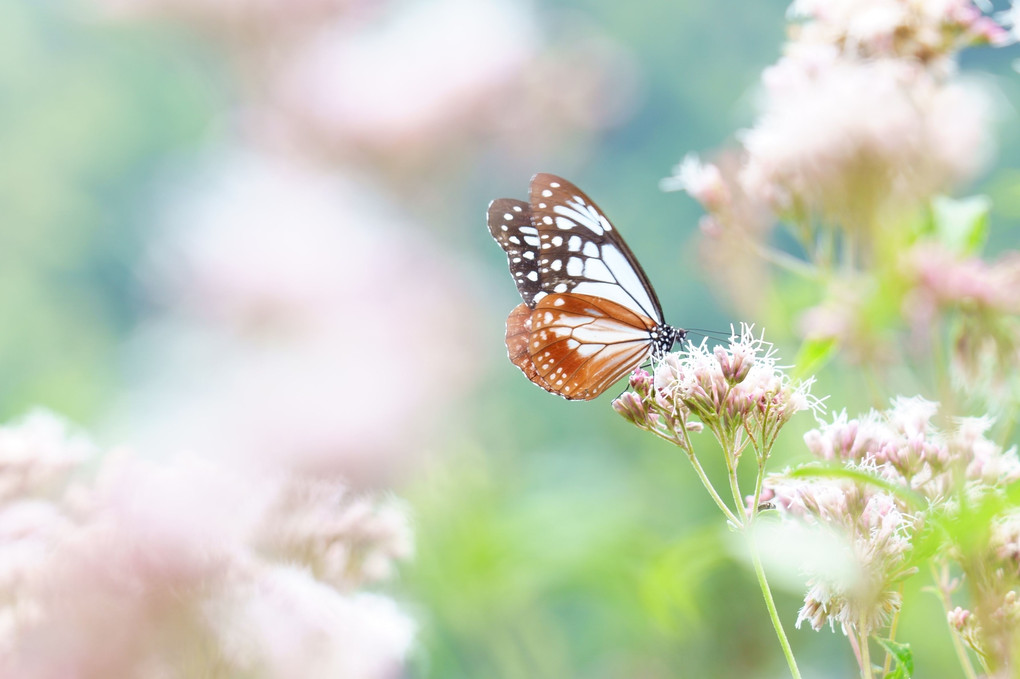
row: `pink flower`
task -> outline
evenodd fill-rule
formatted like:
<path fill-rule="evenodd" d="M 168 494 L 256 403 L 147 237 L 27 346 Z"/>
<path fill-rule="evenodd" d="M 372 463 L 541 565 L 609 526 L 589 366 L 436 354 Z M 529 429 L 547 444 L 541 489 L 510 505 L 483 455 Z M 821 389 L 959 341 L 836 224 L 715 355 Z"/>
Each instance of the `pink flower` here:
<path fill-rule="evenodd" d="M 959 420 L 956 429 L 948 434 L 941 432 L 931 423 L 939 405 L 919 397 L 897 397 L 888 411 L 873 411 L 851 421 L 844 412 L 835 415 L 832 422 L 805 433 L 804 440 L 809 450 L 820 459 L 841 461 L 858 466 L 863 465 L 882 478 L 918 491 L 931 501 L 944 501 L 951 492 L 965 486 L 1000 487 L 1020 477 L 1020 463 L 1014 450 L 1005 450 L 983 435 L 992 422 L 986 418 L 970 418 Z"/>
<path fill-rule="evenodd" d="M 810 381 L 796 385 L 777 364 L 772 346 L 753 334 L 751 326 L 742 325 L 740 331 L 733 333 L 727 346 L 709 347 L 706 341 L 665 357 L 655 367 L 654 379 L 650 381 L 644 371 L 632 377 L 633 392 L 629 392 L 613 403 L 615 409 L 634 423 L 686 447 L 686 432 L 691 431 L 689 418 L 695 417 L 718 436 L 726 439 L 745 429 L 755 437 L 769 439 L 798 411 L 819 409 L 820 403 L 810 395 Z"/>
<path fill-rule="evenodd" d="M 904 306 L 904 311 L 912 316 L 912 308 L 917 305 L 924 309 L 929 307 L 952 308 L 1010 314 L 1020 314 L 1020 257 L 1014 253 L 1006 255 L 997 262 L 987 263 L 976 257 L 962 257 L 935 243 L 921 243 L 910 250 L 903 256 L 906 273 L 913 280 L 915 287 Z"/>
<path fill-rule="evenodd" d="M 122 453 L 106 459 L 95 482 L 51 487 L 51 499 L 0 498 L 0 676 L 37 678 L 189 675 L 258 673 L 266 678 L 343 676 L 358 679 L 391 679 L 399 674 L 414 635 L 414 625 L 391 599 L 358 591 L 359 586 L 391 576 L 394 560 L 410 556 L 409 528 L 401 509 L 365 495 L 353 495 L 336 483 L 193 460 L 157 463 L 137 460 Z"/>
<path fill-rule="evenodd" d="M 71 470 L 94 454 L 94 446 L 88 438 L 73 430 L 70 424 L 48 411 L 35 410 L 15 421 L 0 428 L 0 502 L 21 496 L 29 496 L 43 493 L 54 485 L 59 486 Z"/>
<path fill-rule="evenodd" d="M 673 170 L 673 175 L 660 181 L 660 188 L 665 191 L 674 191 L 681 190 L 688 193 L 697 200 L 709 211 L 715 211 L 719 209 L 729 200 L 728 191 L 718 167 L 714 165 L 702 163 L 696 154 L 688 154 Z"/>
<path fill-rule="evenodd" d="M 771 474 L 766 480 L 766 496 L 787 519 L 807 524 L 820 535 L 798 534 L 800 540 L 821 541 L 829 552 L 833 547 L 839 550 L 838 567 L 830 553 L 827 559 L 801 560 L 810 587 L 796 624 L 807 621 L 816 631 L 827 623 L 831 626 L 839 624 L 845 632 L 855 629 L 868 633 L 886 624 L 901 602 L 897 584 L 909 567 L 908 556 L 912 546 L 910 540 L 917 526 L 916 519 L 903 511 L 892 496 L 873 487 L 837 479 L 801 479 L 783 474 Z"/>
<path fill-rule="evenodd" d="M 791 6 L 791 13 L 805 21 L 798 39 L 807 42 L 820 42 L 839 46 L 848 53 L 865 57 L 893 56 L 926 61 L 947 57 L 962 46 L 976 42 L 997 42 L 1004 30 L 989 18 L 982 15 L 970 0 L 926 0 L 919 2 L 900 0 L 796 0 Z M 999 30 L 990 32 L 989 24 Z"/>
<path fill-rule="evenodd" d="M 389 598 L 365 593 L 346 596 L 317 581 L 301 568 L 278 566 L 256 572 L 246 581 L 237 582 L 203 604 L 203 614 L 208 617 L 226 663 L 241 673 L 257 671 L 271 677 L 305 677 L 314 678 L 341 677 L 356 679 L 393 679 L 401 674 L 404 660 L 414 637 L 415 625 Z"/>
<path fill-rule="evenodd" d="M 747 192 L 767 197 L 781 213 L 800 206 L 851 229 L 870 224 L 879 210 L 902 207 L 973 175 L 986 159 L 988 103 L 975 89 L 956 83 L 941 83 L 915 64 L 894 60 L 858 61 L 833 56 L 825 63 L 812 58 L 805 62 L 795 52 L 775 65 L 767 80 L 776 89 L 768 90 L 759 122 L 740 137 L 749 156 L 742 176 Z"/>

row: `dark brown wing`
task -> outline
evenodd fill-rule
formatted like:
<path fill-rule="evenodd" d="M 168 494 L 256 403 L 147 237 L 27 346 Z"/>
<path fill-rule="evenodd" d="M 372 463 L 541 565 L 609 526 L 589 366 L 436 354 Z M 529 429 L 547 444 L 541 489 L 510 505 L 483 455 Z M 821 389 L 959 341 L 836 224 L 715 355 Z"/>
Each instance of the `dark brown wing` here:
<path fill-rule="evenodd" d="M 529 307 L 533 307 L 537 298 L 542 294 L 538 266 L 539 242 L 538 231 L 532 224 L 530 206 L 526 202 L 502 197 L 491 202 L 488 208 L 487 221 L 490 233 L 507 255 L 510 270 L 522 298 Z"/>
<path fill-rule="evenodd" d="M 542 290 L 550 294 L 570 292 L 602 298 L 615 302 L 660 324 L 664 322 L 660 302 L 645 273 L 628 246 L 594 201 L 572 183 L 555 175 L 540 173 L 533 177 L 530 188 L 531 222 L 538 231 L 540 246 L 537 276 Z"/>

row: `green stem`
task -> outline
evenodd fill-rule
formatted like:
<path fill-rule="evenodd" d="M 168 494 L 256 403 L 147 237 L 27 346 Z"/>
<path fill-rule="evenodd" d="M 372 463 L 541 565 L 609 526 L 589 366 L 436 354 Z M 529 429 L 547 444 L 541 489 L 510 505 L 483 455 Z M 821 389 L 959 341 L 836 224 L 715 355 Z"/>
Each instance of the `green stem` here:
<path fill-rule="evenodd" d="M 800 673 L 777 611 L 771 591 L 761 562 L 755 538 L 750 530 L 747 534 L 751 551 L 752 560 L 757 578 L 775 631 L 792 675 L 793 679 L 801 679 Z"/>
<path fill-rule="evenodd" d="M 895 641 L 902 610 L 902 605 L 894 613 L 889 629 L 889 633 L 888 637 L 890 641 Z M 882 672 L 884 677 L 890 671 L 893 658 L 892 653 L 886 651 Z M 898 588 L 899 595 L 902 601 L 903 583 Z"/>
<path fill-rule="evenodd" d="M 862 679 L 874 679 L 873 670 L 871 663 L 870 654 L 869 641 L 868 636 L 855 630 L 858 640 L 860 651 L 861 673 Z"/>
<path fill-rule="evenodd" d="M 931 562 L 930 566 L 933 580 L 947 618 L 952 604 L 946 582 L 947 576 L 944 564 L 942 574 L 937 569 L 935 564 Z M 950 633 L 957 656 L 966 679 L 976 679 L 977 675 L 958 633 L 955 629 L 950 628 Z"/>
<path fill-rule="evenodd" d="M 736 527 L 740 527 L 744 524 L 725 504 L 715 489 L 693 452 L 693 448 L 686 428 L 683 428 L 684 444 L 681 446 L 687 454 L 691 463 L 703 485 L 717 505 L 729 521 Z"/>

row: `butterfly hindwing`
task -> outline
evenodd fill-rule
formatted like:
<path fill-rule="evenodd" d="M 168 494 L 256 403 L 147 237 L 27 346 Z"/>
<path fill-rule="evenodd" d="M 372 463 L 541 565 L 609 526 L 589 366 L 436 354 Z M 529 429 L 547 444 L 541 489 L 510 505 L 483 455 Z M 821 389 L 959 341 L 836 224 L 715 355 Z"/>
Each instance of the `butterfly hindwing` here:
<path fill-rule="evenodd" d="M 488 209 L 487 218 L 490 233 L 507 255 L 510 270 L 522 298 L 529 307 L 533 307 L 535 303 L 543 294 L 540 280 L 538 265 L 540 245 L 538 232 L 532 223 L 530 205 L 526 202 L 502 197 L 491 202 Z"/>
<path fill-rule="evenodd" d="M 556 393 L 539 373 L 531 357 L 530 346 L 532 331 L 532 310 L 525 303 L 521 303 L 508 315 L 506 326 L 506 341 L 508 356 L 512 363 L 518 367 L 530 381 L 551 392 Z"/>
<path fill-rule="evenodd" d="M 591 399 L 596 397 L 651 354 L 650 337 L 656 327 L 654 321 L 610 300 L 591 296 L 567 293 L 548 295 L 538 302 L 531 315 L 530 356 L 537 375 L 545 384 L 531 378 L 536 384 L 570 399 Z"/>
<path fill-rule="evenodd" d="M 537 274 L 543 291 L 551 294 L 569 292 L 608 299 L 650 318 L 660 325 L 663 321 L 661 305 L 643 270 L 632 252 L 600 209 L 588 196 L 573 184 L 557 176 L 543 173 L 532 178 L 530 200 L 531 220 L 538 232 L 540 243 Z"/>

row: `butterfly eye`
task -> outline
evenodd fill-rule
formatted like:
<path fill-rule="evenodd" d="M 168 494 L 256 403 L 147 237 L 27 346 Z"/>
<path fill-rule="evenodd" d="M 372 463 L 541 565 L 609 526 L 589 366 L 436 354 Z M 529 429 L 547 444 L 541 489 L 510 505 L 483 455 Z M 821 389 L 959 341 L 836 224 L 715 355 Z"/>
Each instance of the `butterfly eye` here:
<path fill-rule="evenodd" d="M 537 386 L 570 399 L 593 399 L 652 355 L 662 355 L 686 335 L 684 330 L 665 325 L 659 300 L 635 256 L 597 205 L 573 184 L 552 174 L 538 174 L 532 179 L 529 202 L 505 198 L 492 201 L 487 214 L 490 233 L 507 255 L 509 267 L 523 302 L 511 312 L 507 321 L 506 343 L 510 359 Z"/>

